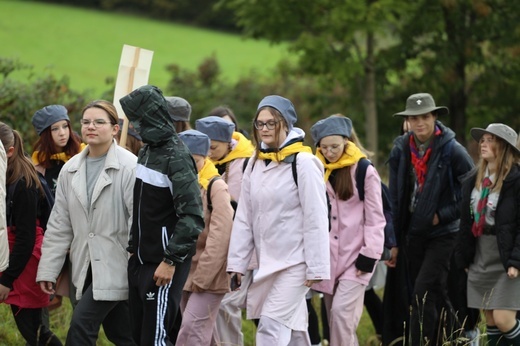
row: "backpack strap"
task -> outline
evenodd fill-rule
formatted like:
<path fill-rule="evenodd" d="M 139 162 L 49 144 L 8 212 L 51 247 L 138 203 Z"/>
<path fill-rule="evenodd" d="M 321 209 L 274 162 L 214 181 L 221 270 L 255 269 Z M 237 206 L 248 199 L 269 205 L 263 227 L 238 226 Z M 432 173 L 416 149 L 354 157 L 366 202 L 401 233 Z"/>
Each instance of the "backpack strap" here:
<path fill-rule="evenodd" d="M 221 177 L 219 176 L 214 176 L 209 182 L 207 189 L 207 207 L 210 212 L 211 213 L 213 209 L 211 197 L 211 188 L 215 180 L 221 179 Z"/>
<path fill-rule="evenodd" d="M 247 166 L 250 159 L 250 157 L 246 158 L 245 158 L 242 169 L 242 173 L 245 172 Z"/>
<path fill-rule="evenodd" d="M 298 153 L 294 153 L 296 154 L 293 154 L 293 159 L 291 163 L 291 166 L 293 178 L 294 181 L 296 186 L 298 187 L 298 182 L 297 165 L 296 167 L 297 161 L 297 157 Z"/>
<path fill-rule="evenodd" d="M 365 196 L 365 182 L 366 172 L 369 165 L 372 165 L 371 161 L 365 158 L 363 158 L 358 161 L 355 178 L 356 182 L 356 186 L 358 191 L 359 198 L 362 202 L 363 201 Z"/>

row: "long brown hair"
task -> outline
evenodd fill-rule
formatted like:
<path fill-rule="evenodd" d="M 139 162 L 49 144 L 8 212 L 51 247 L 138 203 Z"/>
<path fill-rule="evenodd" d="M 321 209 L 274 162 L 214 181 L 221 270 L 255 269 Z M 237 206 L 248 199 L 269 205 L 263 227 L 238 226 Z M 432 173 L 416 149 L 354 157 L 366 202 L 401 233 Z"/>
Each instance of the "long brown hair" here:
<path fill-rule="evenodd" d="M 340 200 L 346 200 L 350 199 L 353 195 L 355 186 L 351 176 L 351 168 L 354 166 L 346 166 L 336 170 L 335 181 L 334 189 L 337 195 Z M 347 153 L 347 149 L 350 142 L 354 143 L 369 159 L 374 153 L 366 149 L 361 143 L 357 134 L 352 127 L 350 138 L 346 137 L 347 141 L 344 148 L 344 153 Z"/>
<path fill-rule="evenodd" d="M 11 185 L 21 178 L 25 178 L 27 188 L 28 187 L 35 186 L 39 189 L 41 194 L 43 195 L 43 189 L 37 176 L 37 172 L 30 159 L 25 154 L 23 148 L 23 141 L 19 133 L 4 123 L 0 121 L 0 139 L 7 153 L 11 147 L 15 148 L 12 154 L 9 158 L 8 156 L 6 178 L 6 185 Z"/>
<path fill-rule="evenodd" d="M 48 126 L 41 134 L 34 146 L 34 150 L 38 151 L 37 158 L 40 165 L 44 168 L 48 168 L 52 166 L 51 157 L 54 154 L 58 153 L 56 146 L 53 139 L 51 130 L 52 126 Z M 69 120 L 66 120 L 69 130 L 69 140 L 63 148 L 62 152 L 71 157 L 75 155 L 81 151 L 81 140 L 79 136 L 73 131 Z"/>
<path fill-rule="evenodd" d="M 274 117 L 276 122 L 275 129 L 275 142 L 279 144 L 280 132 L 284 125 L 287 129 L 288 126 L 285 119 L 279 111 L 274 108 L 269 106 L 261 107 L 256 113 L 253 122 L 253 140 L 255 147 L 256 157 L 258 157 L 261 148 L 260 147 L 261 140 L 259 136 L 259 132 L 254 125 L 255 120 L 256 121 L 259 114 L 263 109 L 268 110 L 270 114 Z M 273 148 L 273 152 L 279 154 L 279 148 Z"/>
<path fill-rule="evenodd" d="M 505 179 L 514 165 L 519 164 L 520 158 L 517 152 L 506 142 L 499 137 L 493 136 L 495 140 L 494 153 L 496 157 L 497 166 L 496 164 L 495 183 L 490 190 L 495 191 L 500 191 L 502 187 L 504 179 Z M 476 187 L 480 189 L 482 181 L 486 175 L 488 163 L 481 156 L 477 165 L 478 168 L 476 182 Z"/>

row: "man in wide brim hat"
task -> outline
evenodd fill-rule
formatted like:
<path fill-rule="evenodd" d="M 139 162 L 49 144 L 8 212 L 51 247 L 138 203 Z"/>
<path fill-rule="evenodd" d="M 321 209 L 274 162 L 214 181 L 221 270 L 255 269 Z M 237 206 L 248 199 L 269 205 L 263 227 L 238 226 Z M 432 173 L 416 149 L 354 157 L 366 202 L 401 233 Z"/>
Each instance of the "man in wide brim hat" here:
<path fill-rule="evenodd" d="M 474 138 L 478 143 L 484 134 L 490 134 L 496 137 L 501 139 L 511 146 L 516 153 L 520 155 L 520 149 L 517 147 L 518 135 L 512 128 L 504 124 L 500 123 L 493 123 L 488 125 L 486 129 L 480 128 L 472 128 L 470 131 L 472 137 Z"/>
<path fill-rule="evenodd" d="M 393 115 L 394 117 L 398 115 L 403 117 L 423 115 L 424 114 L 433 113 L 440 116 L 449 114 L 449 109 L 444 106 L 436 106 L 435 102 L 432 96 L 428 93 L 416 93 L 409 96 L 406 103 L 406 107 L 404 111 L 397 113 Z"/>

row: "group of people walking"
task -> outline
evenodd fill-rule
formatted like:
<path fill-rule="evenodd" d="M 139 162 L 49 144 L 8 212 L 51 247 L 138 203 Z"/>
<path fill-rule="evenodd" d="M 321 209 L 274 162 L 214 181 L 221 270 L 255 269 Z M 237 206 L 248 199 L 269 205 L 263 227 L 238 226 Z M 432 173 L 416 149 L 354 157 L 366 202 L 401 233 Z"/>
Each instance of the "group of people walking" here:
<path fill-rule="evenodd" d="M 181 97 L 166 97 L 154 86 L 142 86 L 118 101 L 131 124 L 126 148 L 118 145 L 121 124 L 113 104 L 102 99 L 88 103 L 81 113 L 81 137 L 73 131 L 65 106 L 51 105 L 36 111 L 32 123 L 40 136 L 31 159 L 24 153 L 21 135 L 0 121 L 0 176 L 0 202 L 7 201 L 0 218 L 0 301 L 10 304 L 19 331 L 29 345 L 62 345 L 49 328 L 45 318 L 50 296 L 59 293 L 55 283 L 68 271 L 74 309 L 66 341 L 66 345 L 95 345 L 101 324 L 109 341 L 117 345 L 243 345 L 242 309 L 257 323 L 256 345 L 309 345 L 307 296 L 311 290 L 323 295 L 331 346 L 358 345 L 356 332 L 362 313 L 365 292 L 384 251 L 386 218 L 383 208 L 382 181 L 375 166 L 368 164 L 360 187 L 357 167 L 370 156 L 357 137 L 351 120 L 339 113 L 320 120 L 309 129 L 315 149 L 305 144 L 305 131 L 295 126 L 298 118 L 291 100 L 271 94 L 260 101 L 253 119 L 252 141 L 238 127 L 232 110 L 221 105 L 190 127 L 191 105 Z M 466 149 L 456 141 L 454 132 L 440 122 L 449 109 L 436 105 L 431 95 L 424 93 L 410 95 L 404 111 L 394 114 L 403 117 L 409 129 L 396 139 L 388 160 L 390 195 L 396 244 L 391 250 L 385 286 L 383 344 L 434 345 L 457 339 L 474 343 L 478 310 L 484 310 L 489 345 L 520 345 L 520 325 L 515 313 L 520 307 L 518 272 L 520 265 L 520 150 L 517 146 L 517 133 L 504 123 L 471 129 L 471 136 L 478 142 L 480 158 L 476 168 Z M 47 223 L 42 225 L 43 188 L 40 173 L 56 199 Z M 455 273 L 459 284 L 450 287 L 449 277 Z M 456 300 L 451 294 L 463 292 Z"/>

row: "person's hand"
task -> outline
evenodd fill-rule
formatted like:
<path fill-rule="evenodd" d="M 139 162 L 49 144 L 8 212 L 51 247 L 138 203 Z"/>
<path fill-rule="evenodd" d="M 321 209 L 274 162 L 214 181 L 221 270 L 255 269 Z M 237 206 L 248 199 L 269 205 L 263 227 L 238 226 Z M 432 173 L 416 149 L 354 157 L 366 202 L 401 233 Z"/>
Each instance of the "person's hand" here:
<path fill-rule="evenodd" d="M 230 287 L 231 291 L 235 291 L 239 290 L 241 286 L 241 282 L 242 274 L 240 273 L 234 272 L 230 272 L 230 279 L 231 277 Z"/>
<path fill-rule="evenodd" d="M 162 261 L 161 262 L 154 273 L 154 274 L 153 278 L 156 283 L 156 286 L 164 286 L 170 283 L 172 279 L 175 272 L 175 266 L 172 266 Z"/>
<path fill-rule="evenodd" d="M 507 273 L 509 278 L 512 279 L 517 278 L 519 272 L 517 268 L 513 267 L 509 267 Z"/>
<path fill-rule="evenodd" d="M 368 272 L 365 272 L 360 270 L 356 270 L 356 276 L 358 277 L 367 273 Z"/>
<path fill-rule="evenodd" d="M 396 266 L 398 251 L 398 247 L 392 247 L 390 251 L 391 258 L 388 260 L 384 262 L 387 266 L 391 268 L 395 268 Z"/>
<path fill-rule="evenodd" d="M 317 280 L 306 280 L 304 283 L 305 286 L 310 287 L 315 283 L 318 283 L 322 281 L 323 280 L 319 279 Z"/>
<path fill-rule="evenodd" d="M 0 302 L 4 302 L 8 297 L 9 293 L 10 293 L 11 289 L 1 284 L 0 285 Z"/>
<path fill-rule="evenodd" d="M 40 281 L 39 283 L 40 287 L 44 293 L 51 295 L 55 294 L 54 284 L 52 282 L 46 281 Z"/>
<path fill-rule="evenodd" d="M 438 216 L 436 212 L 434 215 L 434 216 L 432 224 L 435 226 L 439 224 L 440 221 Z"/>

